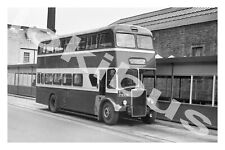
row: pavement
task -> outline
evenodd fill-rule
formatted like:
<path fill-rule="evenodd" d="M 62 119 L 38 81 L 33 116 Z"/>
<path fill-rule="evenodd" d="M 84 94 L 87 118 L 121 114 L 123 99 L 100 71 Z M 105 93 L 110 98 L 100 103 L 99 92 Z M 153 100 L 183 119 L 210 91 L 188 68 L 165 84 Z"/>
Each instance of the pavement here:
<path fill-rule="evenodd" d="M 133 120 L 127 119 L 120 119 L 117 125 L 110 126 L 98 121 L 94 118 L 89 117 L 66 112 L 54 113 L 49 112 L 46 106 L 35 102 L 35 98 L 22 97 L 13 95 L 8 95 L 8 142 L 115 142 L 119 143 L 130 142 L 164 142 L 168 143 L 181 142 L 217 142 L 217 130 L 209 129 L 209 135 L 199 135 L 192 132 L 184 128 L 181 124 L 177 123 L 159 120 L 156 120 L 156 123 L 148 125 L 144 124 L 140 121 Z"/>

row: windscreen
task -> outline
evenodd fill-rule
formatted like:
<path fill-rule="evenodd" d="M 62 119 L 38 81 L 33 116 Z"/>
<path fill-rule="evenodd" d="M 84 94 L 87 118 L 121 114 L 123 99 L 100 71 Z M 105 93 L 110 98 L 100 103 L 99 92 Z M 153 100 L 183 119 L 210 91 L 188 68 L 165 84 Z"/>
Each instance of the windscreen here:
<path fill-rule="evenodd" d="M 117 46 L 121 47 L 130 48 L 135 48 L 135 38 L 133 34 L 121 33 L 116 33 Z"/>
<path fill-rule="evenodd" d="M 132 48 L 147 49 L 153 49 L 153 45 L 152 38 L 151 36 L 143 35 L 137 35 L 126 33 L 116 33 L 116 39 L 117 43 L 116 41 L 118 47 L 128 48 Z M 136 37 L 137 42 L 136 43 L 135 40 L 135 35 Z M 136 44 L 137 43 L 137 46 Z"/>
<path fill-rule="evenodd" d="M 151 36 L 139 35 L 137 35 L 137 47 L 143 49 L 153 49 L 152 38 Z"/>

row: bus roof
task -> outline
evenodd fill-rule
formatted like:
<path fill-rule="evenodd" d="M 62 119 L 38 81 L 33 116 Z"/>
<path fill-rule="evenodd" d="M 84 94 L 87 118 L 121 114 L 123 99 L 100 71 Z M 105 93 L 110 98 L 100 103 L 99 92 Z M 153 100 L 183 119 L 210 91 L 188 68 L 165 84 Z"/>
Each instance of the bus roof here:
<path fill-rule="evenodd" d="M 89 30 L 80 32 L 78 32 L 70 34 L 62 35 L 55 37 L 51 39 L 45 40 L 46 41 L 62 38 L 70 37 L 76 35 L 83 35 L 93 33 L 99 32 L 109 29 L 113 30 L 115 32 L 121 32 L 132 33 L 139 34 L 148 35 L 152 36 L 152 34 L 150 30 L 146 28 L 140 26 L 124 24 L 115 24 L 111 25 L 104 27 L 96 29 Z M 43 40 L 42 42 L 44 42 Z"/>

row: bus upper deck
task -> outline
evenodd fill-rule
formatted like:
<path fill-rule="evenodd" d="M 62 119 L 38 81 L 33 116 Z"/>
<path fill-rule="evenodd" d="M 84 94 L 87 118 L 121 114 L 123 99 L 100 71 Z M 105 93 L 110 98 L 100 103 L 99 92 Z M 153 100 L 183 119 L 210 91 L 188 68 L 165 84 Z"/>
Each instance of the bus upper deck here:
<path fill-rule="evenodd" d="M 56 66 L 59 67 L 68 65 L 68 68 L 78 66 L 78 61 L 74 56 L 85 56 L 87 60 L 87 67 L 97 67 L 97 64 L 100 64 L 102 58 L 106 57 L 106 59 L 110 60 L 111 67 L 117 67 L 123 62 L 131 66 L 140 65 L 137 67 L 155 68 L 155 62 L 154 58 L 155 52 L 153 48 L 152 39 L 152 35 L 150 31 L 144 28 L 136 26 L 126 25 L 113 25 L 98 30 L 94 30 L 89 32 L 80 33 L 71 35 L 63 36 L 49 40 L 41 42 L 38 49 L 38 67 L 52 67 Z M 69 55 L 73 55 L 72 57 Z"/>

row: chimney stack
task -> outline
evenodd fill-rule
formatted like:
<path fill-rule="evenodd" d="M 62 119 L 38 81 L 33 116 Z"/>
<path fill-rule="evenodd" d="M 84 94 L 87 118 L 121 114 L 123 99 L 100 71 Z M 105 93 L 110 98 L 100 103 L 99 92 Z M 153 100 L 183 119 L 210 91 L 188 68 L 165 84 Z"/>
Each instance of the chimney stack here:
<path fill-rule="evenodd" d="M 56 9 L 53 7 L 49 7 L 48 10 L 47 24 L 47 28 L 54 32 L 56 32 L 55 25 L 55 19 Z"/>

